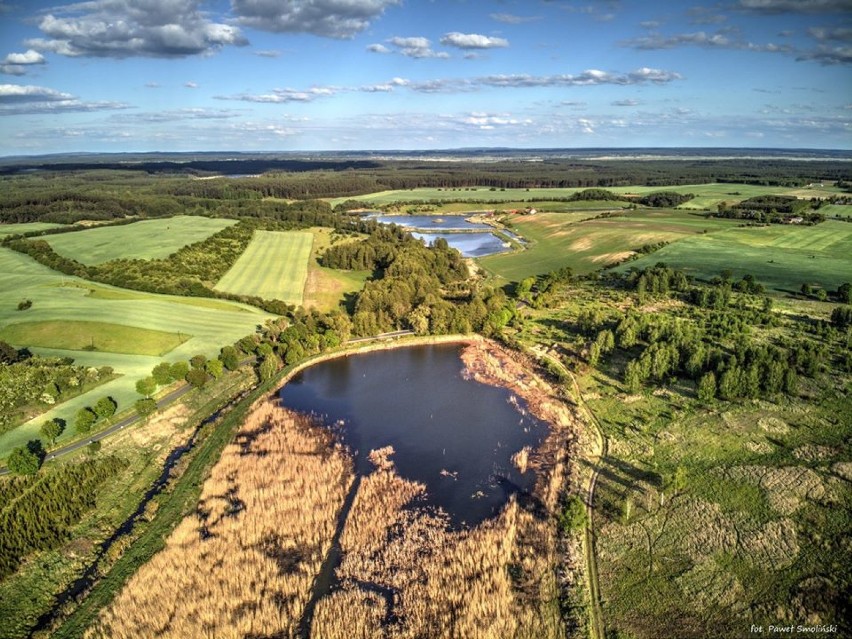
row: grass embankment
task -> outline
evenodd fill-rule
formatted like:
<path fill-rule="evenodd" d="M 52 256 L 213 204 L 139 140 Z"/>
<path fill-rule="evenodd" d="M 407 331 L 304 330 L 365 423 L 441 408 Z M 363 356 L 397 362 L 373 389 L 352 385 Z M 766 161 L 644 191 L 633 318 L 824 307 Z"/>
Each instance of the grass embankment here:
<path fill-rule="evenodd" d="M 288 231 L 284 232 L 256 231 L 247 248 L 230 269 L 216 284 L 216 290 L 233 293 L 260 297 L 266 299 L 279 299 L 291 304 L 298 305 L 302 304 L 304 287 L 308 271 L 308 262 L 314 235 L 306 231 Z"/>
<path fill-rule="evenodd" d="M 827 221 L 815 226 L 775 225 L 764 227 L 732 228 L 723 232 L 684 239 L 620 268 L 647 268 L 660 261 L 698 277 L 708 279 L 727 269 L 732 270 L 736 279 L 749 272 L 758 281 L 778 292 L 798 292 L 803 283 L 833 291 L 842 283 L 852 281 L 852 224 L 836 221 Z"/>
<path fill-rule="evenodd" d="M 705 217 L 691 212 L 668 209 L 641 209 L 613 217 L 589 219 L 589 214 L 577 213 L 570 214 L 550 213 L 511 218 L 512 229 L 530 242 L 524 250 L 482 258 L 478 261 L 486 269 L 504 281 L 517 281 L 533 275 L 543 274 L 565 266 L 571 267 L 577 274 L 589 273 L 604 266 L 624 260 L 644 245 L 680 240 L 692 235 L 732 228 L 737 222 Z"/>
<path fill-rule="evenodd" d="M 350 462 L 340 449 L 334 449 L 329 432 L 310 424 L 309 418 L 285 413 L 274 401 L 264 400 L 253 411 L 205 480 L 196 512 L 184 519 L 169 537 L 163 549 L 133 576 L 87 636 L 116 638 L 145 636 L 184 637 L 208 634 L 219 637 L 238 637 L 280 634 L 292 637 L 310 593 L 311 584 L 330 546 L 337 516 L 351 479 Z M 164 599 L 162 593 L 172 593 Z"/>
<path fill-rule="evenodd" d="M 96 265 L 116 259 L 157 259 L 167 257 L 184 246 L 201 241 L 221 230 L 236 223 L 234 220 L 196 216 L 177 216 L 171 218 L 144 220 L 130 224 L 88 229 L 80 231 L 48 236 L 44 238 L 57 253 L 87 265 Z"/>
<path fill-rule="evenodd" d="M 138 335 L 137 330 L 154 331 L 175 335 L 178 346 L 161 356 L 44 347 L 30 341 L 10 342 L 17 347 L 29 347 L 37 354 L 74 358 L 75 364 L 94 367 L 111 366 L 120 377 L 91 391 L 47 410 L 40 416 L 0 437 L 0 458 L 4 457 L 15 447 L 37 437 L 39 427 L 46 418 L 62 418 L 72 425 L 76 411 L 85 406 L 91 406 L 104 394 L 117 400 L 119 412 L 130 407 L 139 396 L 135 389 L 136 381 L 149 375 L 152 368 L 163 359 L 170 361 L 186 360 L 200 353 L 212 358 L 217 355 L 222 344 L 233 342 L 254 331 L 256 326 L 272 316 L 249 306 L 225 301 L 171 296 L 129 291 L 63 275 L 39 264 L 27 256 L 0 247 L 0 325 L 7 330 L 27 330 L 27 325 L 46 323 L 59 327 L 59 335 L 49 334 L 51 339 L 64 338 L 62 326 L 66 323 L 75 324 L 95 319 L 108 327 L 103 331 L 93 331 L 84 347 L 93 344 L 99 349 L 102 337 L 120 330 L 131 336 Z M 17 311 L 17 304 L 23 299 L 32 300 L 32 307 L 24 311 Z M 58 440 L 61 445 L 74 435 L 73 428 L 68 428 Z M 118 350 L 127 350 L 134 346 L 127 344 L 113 346 Z"/>

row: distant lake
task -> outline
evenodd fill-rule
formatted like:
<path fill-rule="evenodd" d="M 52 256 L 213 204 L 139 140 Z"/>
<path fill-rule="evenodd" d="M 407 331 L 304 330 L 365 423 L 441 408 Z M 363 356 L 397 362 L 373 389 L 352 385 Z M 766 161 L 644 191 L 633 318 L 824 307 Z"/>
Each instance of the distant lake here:
<path fill-rule="evenodd" d="M 501 239 L 492 233 L 424 233 L 413 231 L 412 236 L 423 240 L 430 245 L 438 238 L 444 238 L 452 248 L 459 250 L 464 257 L 482 257 L 509 251 L 511 247 L 506 247 Z"/>
<path fill-rule="evenodd" d="M 339 423 L 342 440 L 355 454 L 355 472 L 364 476 L 374 470 L 367 456 L 371 450 L 393 445 L 395 452 L 391 457 L 401 477 L 423 483 L 426 487 L 425 505 L 443 508 L 455 526 L 473 526 L 497 514 L 511 494 L 531 492 L 536 478 L 532 470 L 522 473 L 512 464 L 511 457 L 525 446 L 536 448 L 548 434 L 548 425 L 519 410 L 525 406 L 511 391 L 464 378 L 459 344 L 405 347 L 339 358 L 316 364 L 300 372 L 278 391 L 283 405 L 299 412 L 316 414 L 329 427 Z"/>
<path fill-rule="evenodd" d="M 388 224 L 395 224 L 403 227 L 421 230 L 461 230 L 490 229 L 489 225 L 482 223 L 478 223 L 468 222 L 464 216 L 452 216 L 430 215 L 417 216 L 399 215 L 391 216 L 379 215 L 377 216 L 370 216 L 381 223 Z"/>

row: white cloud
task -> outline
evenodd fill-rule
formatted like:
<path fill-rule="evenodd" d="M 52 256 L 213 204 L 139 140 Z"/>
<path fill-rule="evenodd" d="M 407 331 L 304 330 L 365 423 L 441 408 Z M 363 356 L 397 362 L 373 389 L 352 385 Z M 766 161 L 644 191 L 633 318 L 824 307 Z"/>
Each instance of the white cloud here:
<path fill-rule="evenodd" d="M 32 49 L 30 49 L 23 53 L 11 53 L 6 56 L 1 64 L 22 65 L 28 65 L 45 64 L 45 57 L 40 53 Z"/>
<path fill-rule="evenodd" d="M 456 32 L 452 32 L 444 35 L 439 42 L 446 46 L 451 46 L 463 49 L 483 49 L 509 47 L 508 40 L 497 37 L 491 37 L 479 34 L 467 34 Z"/>
<path fill-rule="evenodd" d="M 387 41 L 395 47 L 396 47 L 399 53 L 407 57 L 416 58 L 447 58 L 450 56 L 445 52 L 436 52 L 431 49 L 431 41 L 424 37 L 419 36 L 413 37 L 404 37 L 396 36 Z"/>
<path fill-rule="evenodd" d="M 114 102 L 83 102 L 71 94 L 44 87 L 31 85 L 0 84 L 0 115 L 10 115 L 67 112 L 71 111 L 80 112 L 120 109 L 128 108 L 125 104 Z"/>
<path fill-rule="evenodd" d="M 315 35 L 341 39 L 350 39 L 367 28 L 373 20 L 381 16 L 386 8 L 399 4 L 399 0 L 231 0 L 231 6 L 239 24 L 260 30 L 278 33 L 310 33 Z"/>
<path fill-rule="evenodd" d="M 623 99 L 621 100 L 616 100 L 611 103 L 613 106 L 628 107 L 636 106 L 642 103 L 638 101 L 633 99 Z"/>
<path fill-rule="evenodd" d="M 852 1 L 848 0 L 739 0 L 739 8 L 755 12 L 772 14 L 787 13 L 824 13 L 847 12 L 852 11 Z"/>
<path fill-rule="evenodd" d="M 277 58 L 281 56 L 281 52 L 277 50 L 259 50 L 254 52 L 254 56 L 255 55 L 259 57 L 270 58 Z"/>
<path fill-rule="evenodd" d="M 387 54 L 391 52 L 389 48 L 381 44 L 377 43 L 376 44 L 372 44 L 367 47 L 368 51 L 381 54 Z"/>
<path fill-rule="evenodd" d="M 260 103 L 278 104 L 293 103 L 303 103 L 310 102 L 318 98 L 329 97 L 335 94 L 340 90 L 336 87 L 313 87 L 306 90 L 298 90 L 290 88 L 274 89 L 271 92 L 263 94 L 240 94 L 228 96 L 214 96 L 215 99 L 226 100 L 233 100 Z"/>
<path fill-rule="evenodd" d="M 199 87 L 198 83 L 191 81 L 189 81 L 184 83 L 184 88 L 195 89 Z"/>
<path fill-rule="evenodd" d="M 149 57 L 183 57 L 211 52 L 227 45 L 246 45 L 247 41 L 236 26 L 212 22 L 200 8 L 201 0 L 90 0 L 56 8 L 42 18 L 38 26 L 47 37 L 28 40 L 27 45 L 39 50 L 50 51 L 67 56 L 109 57 L 122 58 L 138 56 Z"/>

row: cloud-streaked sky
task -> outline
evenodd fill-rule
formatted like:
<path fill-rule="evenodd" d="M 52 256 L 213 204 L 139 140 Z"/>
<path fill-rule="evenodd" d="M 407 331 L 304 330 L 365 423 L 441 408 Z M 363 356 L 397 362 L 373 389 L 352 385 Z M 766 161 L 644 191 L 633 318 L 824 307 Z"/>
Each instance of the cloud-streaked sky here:
<path fill-rule="evenodd" d="M 597 147 L 692 146 L 852 148 L 852 0 L 720 0 L 713 2 L 627 0 L 89 0 L 70 4 L 46 0 L 0 0 L 0 155 L 82 151 L 115 151 L 420 149 L 474 147 Z"/>

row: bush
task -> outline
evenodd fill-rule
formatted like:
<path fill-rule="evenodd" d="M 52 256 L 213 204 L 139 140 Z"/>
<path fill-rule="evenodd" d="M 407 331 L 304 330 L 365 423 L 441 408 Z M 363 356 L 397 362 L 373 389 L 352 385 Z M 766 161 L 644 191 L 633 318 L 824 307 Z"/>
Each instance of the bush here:
<path fill-rule="evenodd" d="M 586 507 L 583 501 L 577 496 L 571 496 L 568 500 L 562 512 L 559 517 L 559 526 L 565 534 L 568 534 L 579 531 L 586 527 L 588 523 L 588 517 Z"/>
<path fill-rule="evenodd" d="M 136 401 L 134 405 L 136 411 L 142 418 L 147 417 L 153 414 L 157 411 L 157 405 L 156 401 L 150 398 L 145 398 Z"/>
<path fill-rule="evenodd" d="M 44 422 L 40 428 L 40 432 L 51 445 L 55 444 L 56 439 L 60 436 L 64 429 L 64 423 L 56 419 L 52 419 Z"/>

